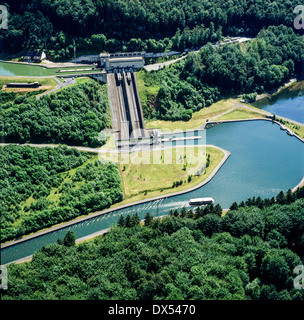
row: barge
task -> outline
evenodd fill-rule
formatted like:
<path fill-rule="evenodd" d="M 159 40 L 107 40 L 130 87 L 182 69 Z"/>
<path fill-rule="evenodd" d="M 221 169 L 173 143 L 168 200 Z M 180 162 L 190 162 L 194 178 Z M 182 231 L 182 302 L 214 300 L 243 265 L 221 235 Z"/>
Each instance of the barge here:
<path fill-rule="evenodd" d="M 214 203 L 214 199 L 210 197 L 205 197 L 207 198 L 202 198 L 190 199 L 189 204 L 190 205 L 207 205 L 213 203 Z"/>

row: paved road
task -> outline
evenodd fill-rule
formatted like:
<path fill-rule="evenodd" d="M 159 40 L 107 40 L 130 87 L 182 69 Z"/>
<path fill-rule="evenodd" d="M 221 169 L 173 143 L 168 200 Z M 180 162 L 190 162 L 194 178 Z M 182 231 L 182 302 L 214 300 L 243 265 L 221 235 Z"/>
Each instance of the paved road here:
<path fill-rule="evenodd" d="M 187 57 L 187 55 L 186 55 L 179 58 L 172 60 L 160 63 L 153 64 L 144 66 L 143 68 L 147 71 L 157 71 L 163 68 L 164 67 L 172 64 Z M 248 41 L 254 39 L 252 38 L 243 37 L 239 37 L 237 38 L 232 39 L 228 42 L 225 42 L 215 43 L 212 45 L 216 48 L 217 48 L 221 46 L 233 43 L 240 43 Z M 191 52 L 197 53 L 205 46 L 202 46 L 197 49 L 198 50 L 190 51 Z"/>
<path fill-rule="evenodd" d="M 74 83 L 76 83 L 76 81 L 75 77 L 67 78 L 63 78 L 64 82 L 61 82 L 56 76 L 52 76 L 52 78 L 56 80 L 57 84 L 57 87 L 49 91 L 48 91 L 36 96 L 37 98 L 41 98 L 39 97 L 49 94 L 58 90 Z"/>
<path fill-rule="evenodd" d="M 26 78 L 31 78 L 35 79 L 40 78 L 53 78 L 57 83 L 57 87 L 49 91 L 48 91 L 36 96 L 38 98 L 42 96 L 58 90 L 71 84 L 75 83 L 76 81 L 75 77 L 73 76 L 70 78 L 63 78 L 64 82 L 62 82 L 56 77 L 58 76 L 26 76 Z M 5 77 L 18 78 L 25 78 L 25 76 L 6 75 Z"/>
<path fill-rule="evenodd" d="M 270 115 L 272 114 L 267 111 L 265 111 L 261 109 L 260 110 L 252 108 L 248 105 L 245 105 L 238 102 L 236 98 L 235 101 L 235 105 L 230 109 L 225 112 L 210 119 L 212 121 L 225 115 L 229 113 L 235 109 L 240 108 L 244 108 L 250 110 L 248 111 L 253 111 L 259 113 L 263 115 Z"/>
<path fill-rule="evenodd" d="M 158 63 L 144 66 L 143 68 L 147 71 L 157 71 L 161 69 L 166 66 L 170 65 L 176 62 L 185 58 L 186 56 L 187 55 L 183 56 L 179 58 L 172 60 L 161 63 Z"/>

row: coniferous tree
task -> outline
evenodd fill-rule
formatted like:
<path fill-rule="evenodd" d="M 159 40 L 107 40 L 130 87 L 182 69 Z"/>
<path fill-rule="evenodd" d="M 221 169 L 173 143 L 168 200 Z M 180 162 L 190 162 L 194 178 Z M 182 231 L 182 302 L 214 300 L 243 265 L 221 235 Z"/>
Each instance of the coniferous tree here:
<path fill-rule="evenodd" d="M 283 191 L 280 191 L 276 198 L 276 202 L 280 204 L 284 204 L 286 200 L 285 195 Z"/>
<path fill-rule="evenodd" d="M 180 212 L 180 216 L 182 217 L 186 217 L 186 213 L 187 213 L 185 206 L 184 208 L 183 206 Z"/>
<path fill-rule="evenodd" d="M 75 246 L 75 242 L 76 238 L 75 233 L 73 231 L 69 230 L 66 234 L 63 241 L 63 244 L 68 247 Z"/>
<path fill-rule="evenodd" d="M 119 226 L 117 227 L 125 227 L 125 220 L 123 215 L 120 215 L 117 225 Z"/>
<path fill-rule="evenodd" d="M 223 210 L 220 204 L 216 204 L 214 208 L 213 213 L 219 215 L 220 216 L 221 215 Z"/>
<path fill-rule="evenodd" d="M 290 203 L 294 202 L 294 201 L 296 198 L 296 194 L 292 193 L 291 189 L 289 189 L 286 194 L 286 203 Z"/>
<path fill-rule="evenodd" d="M 194 215 L 192 210 L 190 208 L 187 212 L 186 217 L 189 218 L 193 218 Z"/>
<path fill-rule="evenodd" d="M 198 219 L 201 215 L 201 208 L 199 207 L 198 206 L 195 210 L 195 214 L 194 215 L 195 219 Z"/>
<path fill-rule="evenodd" d="M 148 211 L 145 216 L 144 223 L 145 227 L 146 226 L 152 225 L 151 224 L 153 220 L 153 217 Z"/>
<path fill-rule="evenodd" d="M 174 216 L 177 217 L 179 216 L 179 213 L 177 209 L 175 209 L 173 213 Z"/>
<path fill-rule="evenodd" d="M 230 205 L 230 210 L 238 210 L 239 206 L 238 206 L 237 202 L 233 202 L 231 206 Z"/>
<path fill-rule="evenodd" d="M 202 213 L 204 216 L 210 213 L 211 213 L 210 208 L 208 205 L 206 205 L 203 210 L 203 213 Z"/>
<path fill-rule="evenodd" d="M 140 219 L 137 212 L 132 216 L 131 221 L 132 228 L 134 226 L 136 226 L 140 224 Z"/>
<path fill-rule="evenodd" d="M 131 217 L 129 214 L 126 216 L 125 223 L 125 227 L 130 228 L 132 225 Z"/>

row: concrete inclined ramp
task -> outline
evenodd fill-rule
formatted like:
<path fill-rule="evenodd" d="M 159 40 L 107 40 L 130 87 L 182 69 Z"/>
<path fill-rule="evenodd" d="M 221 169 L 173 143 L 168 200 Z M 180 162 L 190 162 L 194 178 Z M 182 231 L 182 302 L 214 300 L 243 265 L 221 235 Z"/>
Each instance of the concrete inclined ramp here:
<path fill-rule="evenodd" d="M 115 73 L 107 73 L 108 92 L 110 105 L 111 109 L 113 129 L 118 135 L 118 139 L 123 140 L 131 138 L 139 139 L 138 138 L 146 137 L 145 127 L 140 100 L 137 87 L 136 78 L 133 72 L 129 70 L 123 71 L 121 70 Z"/>

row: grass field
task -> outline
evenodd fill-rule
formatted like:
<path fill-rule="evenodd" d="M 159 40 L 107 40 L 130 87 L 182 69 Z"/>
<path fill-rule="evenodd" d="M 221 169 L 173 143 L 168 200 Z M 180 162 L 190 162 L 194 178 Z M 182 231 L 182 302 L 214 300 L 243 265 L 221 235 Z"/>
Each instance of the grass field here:
<path fill-rule="evenodd" d="M 169 150 L 159 150 L 151 152 L 143 152 L 131 153 L 128 165 L 122 162 L 127 162 L 126 159 L 121 158 L 119 165 L 122 181 L 125 200 L 116 205 L 125 204 L 157 196 L 163 195 L 188 189 L 204 181 L 209 176 L 224 157 L 224 153 L 218 149 L 209 147 L 198 150 L 198 147 L 190 147 L 186 149 L 181 148 L 177 148 Z M 206 155 L 210 154 L 210 164 L 203 173 L 198 176 L 193 175 L 205 164 Z M 181 186 L 173 187 L 173 183 L 177 181 L 182 181 Z M 166 160 L 170 158 L 170 153 L 173 160 L 170 164 L 166 164 Z M 187 178 L 191 175 L 191 182 Z M 198 153 L 203 154 L 199 158 Z M 142 163 L 138 163 L 141 158 Z"/>
<path fill-rule="evenodd" d="M 284 121 L 283 120 L 283 125 L 290 129 L 299 136 L 304 139 L 304 125 L 301 126 L 293 123 L 292 122 Z M 277 116 L 277 120 L 278 120 L 281 118 Z"/>
<path fill-rule="evenodd" d="M 22 94 L 29 92 L 42 90 L 49 91 L 57 87 L 57 81 L 52 78 L 37 78 L 21 77 L 23 78 L 17 77 L 7 77 L 3 76 L 1 77 L 0 78 L 0 89 L 9 92 L 14 92 Z M 41 86 L 37 88 L 6 88 L 6 83 L 31 83 L 33 82 L 38 82 L 42 85 Z"/>
<path fill-rule="evenodd" d="M 136 72 L 136 77 L 139 94 L 142 106 L 149 105 L 153 105 L 153 104 L 156 99 L 160 87 L 154 80 L 148 72 L 144 70 L 140 70 L 142 71 Z"/>
<path fill-rule="evenodd" d="M 220 117 L 219 117 L 215 119 L 220 121 L 223 120 L 239 120 L 248 119 L 261 118 L 265 118 L 266 116 L 266 115 L 256 111 L 245 108 L 238 107 L 230 112 Z"/>
<path fill-rule="evenodd" d="M 229 98 L 231 99 L 222 100 L 215 103 L 208 107 L 204 108 L 196 112 L 194 112 L 192 117 L 188 122 L 182 121 L 166 121 L 160 120 L 150 121 L 146 123 L 147 129 L 156 128 L 163 130 L 176 131 L 181 131 L 198 128 L 204 124 L 206 120 L 221 114 L 227 111 L 232 108 L 235 104 L 235 99 Z"/>

